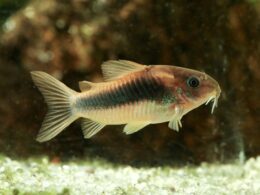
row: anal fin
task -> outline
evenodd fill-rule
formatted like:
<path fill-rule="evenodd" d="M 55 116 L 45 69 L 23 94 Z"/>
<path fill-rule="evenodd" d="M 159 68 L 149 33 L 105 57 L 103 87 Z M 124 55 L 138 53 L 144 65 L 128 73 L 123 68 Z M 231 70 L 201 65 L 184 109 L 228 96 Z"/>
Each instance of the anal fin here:
<path fill-rule="evenodd" d="M 100 131 L 105 125 L 91 120 L 89 119 L 84 118 L 82 121 L 82 129 L 84 136 L 85 139 L 90 138 Z"/>
<path fill-rule="evenodd" d="M 146 126 L 150 124 L 146 122 L 141 122 L 143 123 L 130 123 L 126 124 L 123 131 L 125 132 L 123 133 L 130 134 L 134 133 L 140 130 Z"/>

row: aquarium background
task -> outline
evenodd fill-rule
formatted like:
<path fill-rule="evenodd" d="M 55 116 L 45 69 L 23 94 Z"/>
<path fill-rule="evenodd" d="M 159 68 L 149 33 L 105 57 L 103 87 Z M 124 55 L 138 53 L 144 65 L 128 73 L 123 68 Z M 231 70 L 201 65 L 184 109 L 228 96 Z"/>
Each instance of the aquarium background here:
<path fill-rule="evenodd" d="M 243 161 L 251 157 L 255 157 L 260 154 L 260 32 L 260 2 L 256 0 L 231 0 L 209 1 L 200 0 L 196 1 L 178 0 L 169 1 L 163 0 L 124 0 L 120 1 L 112 0 L 46 0 L 42 1 L 0 0 L 0 22 L 1 26 L 0 45 L 0 153 L 12 158 L 27 159 L 31 157 L 46 156 L 55 161 L 66 161 L 77 158 L 91 159 L 96 158 L 101 158 L 113 163 L 141 166 L 196 164 L 203 162 L 227 162 L 235 160 Z M 187 67 L 206 72 L 218 81 L 222 90 L 218 108 L 211 116 L 209 106 L 202 106 L 186 115 L 182 118 L 183 128 L 178 132 L 170 130 L 166 124 L 150 125 L 141 131 L 129 136 L 125 135 L 122 131 L 122 126 L 108 126 L 91 139 L 85 140 L 82 134 L 79 121 L 74 123 L 54 139 L 46 143 L 37 143 L 35 138 L 47 109 L 42 96 L 32 82 L 29 72 L 33 70 L 41 70 L 53 75 L 75 90 L 79 90 L 77 81 L 86 80 L 96 82 L 103 81 L 100 66 L 102 62 L 111 59 L 126 59 L 145 64 L 166 64 Z"/>

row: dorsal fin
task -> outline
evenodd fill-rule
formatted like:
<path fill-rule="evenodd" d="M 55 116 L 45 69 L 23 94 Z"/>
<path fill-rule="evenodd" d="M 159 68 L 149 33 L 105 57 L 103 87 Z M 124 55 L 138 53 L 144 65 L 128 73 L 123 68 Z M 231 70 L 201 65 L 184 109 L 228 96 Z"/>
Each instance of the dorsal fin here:
<path fill-rule="evenodd" d="M 112 60 L 105 62 L 101 65 L 104 78 L 107 81 L 119 78 L 132 72 L 138 71 L 143 69 L 147 66 L 133 62 L 125 60 Z"/>

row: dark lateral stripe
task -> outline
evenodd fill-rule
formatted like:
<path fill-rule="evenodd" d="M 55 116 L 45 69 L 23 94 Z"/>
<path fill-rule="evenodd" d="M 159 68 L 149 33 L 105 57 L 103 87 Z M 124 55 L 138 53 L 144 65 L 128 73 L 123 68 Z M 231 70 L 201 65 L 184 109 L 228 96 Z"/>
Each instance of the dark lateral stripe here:
<path fill-rule="evenodd" d="M 104 108 L 113 107 L 125 104 L 127 104 L 139 101 L 148 100 L 160 100 L 164 97 L 163 96 L 167 90 L 161 82 L 151 77 L 145 78 L 138 78 L 118 87 L 113 89 L 114 90 L 99 92 L 101 93 L 85 98 L 79 99 L 77 103 L 77 107 L 80 108 Z"/>

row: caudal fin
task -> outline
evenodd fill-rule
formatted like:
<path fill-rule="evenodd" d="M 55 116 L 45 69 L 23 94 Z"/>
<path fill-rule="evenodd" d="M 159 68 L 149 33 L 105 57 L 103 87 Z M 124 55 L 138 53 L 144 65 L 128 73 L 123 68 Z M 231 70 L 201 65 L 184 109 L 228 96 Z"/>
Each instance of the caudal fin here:
<path fill-rule="evenodd" d="M 43 95 L 48 106 L 48 112 L 45 117 L 40 130 L 37 136 L 37 141 L 42 142 L 48 141 L 54 137 L 78 118 L 72 115 L 71 108 L 71 99 L 77 92 L 70 89 L 65 85 L 53 77 L 46 73 L 39 71 L 32 71 L 31 74 L 33 80 L 35 84 L 39 89 Z"/>

